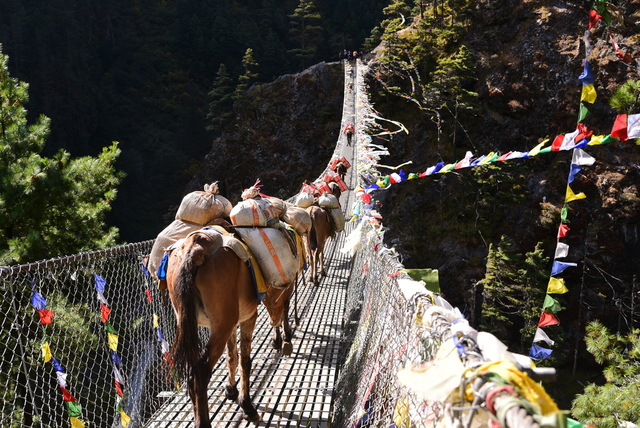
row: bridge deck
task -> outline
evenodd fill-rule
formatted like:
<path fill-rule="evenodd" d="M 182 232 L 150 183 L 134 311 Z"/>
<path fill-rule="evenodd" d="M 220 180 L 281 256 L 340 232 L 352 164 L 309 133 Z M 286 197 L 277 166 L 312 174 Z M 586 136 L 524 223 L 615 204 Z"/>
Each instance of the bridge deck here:
<path fill-rule="evenodd" d="M 325 264 L 327 275 L 317 287 L 300 279 L 298 285 L 298 309 L 301 322 L 299 327 L 293 326 L 293 353 L 289 356 L 284 356 L 271 347 L 272 331 L 266 310 L 261 306 L 252 344 L 252 361 L 251 392 L 254 404 L 263 420 L 257 424 L 246 421 L 239 406 L 223 398 L 227 375 L 226 364 L 224 355 L 216 365 L 209 387 L 209 400 L 210 418 L 214 427 L 329 427 L 330 423 L 333 387 L 337 376 L 343 315 L 346 301 L 346 290 L 350 269 L 348 256 L 339 251 L 343 247 L 345 238 L 352 228 L 352 224 L 347 223 L 345 230 L 329 241 L 326 249 Z M 193 426 L 193 409 L 187 393 L 183 391 L 169 398 L 146 427 L 160 428 Z M 347 146 L 345 137 L 341 132 L 342 152 L 353 165 L 344 181 L 351 187 L 355 175 L 354 146 Z M 355 102 L 353 91 L 345 91 L 343 122 L 354 122 Z M 351 193 L 346 191 L 341 198 L 342 208 L 349 208 Z M 353 80 L 353 75 L 345 70 L 345 77 Z M 293 305 L 290 316 L 293 320 Z"/>

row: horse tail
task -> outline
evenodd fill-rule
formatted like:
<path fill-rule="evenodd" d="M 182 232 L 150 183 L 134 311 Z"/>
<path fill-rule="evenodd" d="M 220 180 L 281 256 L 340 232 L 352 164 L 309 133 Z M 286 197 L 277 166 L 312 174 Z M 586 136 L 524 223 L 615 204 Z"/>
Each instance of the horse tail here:
<path fill-rule="evenodd" d="M 207 237 L 201 234 L 195 234 L 185 242 L 183 263 L 180 267 L 173 286 L 175 297 L 173 302 L 177 317 L 177 327 L 176 334 L 170 355 L 174 370 L 182 377 L 188 376 L 190 369 L 195 366 L 200 358 L 197 313 L 197 303 L 198 295 L 195 281 L 198 267 L 203 264 L 206 252 L 210 245 L 206 245 Z"/>

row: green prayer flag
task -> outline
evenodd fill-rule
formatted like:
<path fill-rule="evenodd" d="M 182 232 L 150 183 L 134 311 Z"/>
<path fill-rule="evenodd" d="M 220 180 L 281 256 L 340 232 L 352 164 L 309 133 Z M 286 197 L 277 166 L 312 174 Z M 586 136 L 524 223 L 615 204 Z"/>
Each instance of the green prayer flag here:
<path fill-rule="evenodd" d="M 568 213 L 568 206 L 565 202 L 561 211 L 561 222 L 565 224 L 569 223 L 567 219 Z"/>
<path fill-rule="evenodd" d="M 117 333 L 114 328 L 113 328 L 109 322 L 106 322 L 105 324 L 105 328 L 107 332 L 108 333 L 112 334 L 117 335 Z"/>
<path fill-rule="evenodd" d="M 70 402 L 66 402 L 67 409 L 70 417 L 81 418 L 82 414 L 81 410 L 81 406 L 78 401 L 72 401 Z"/>
<path fill-rule="evenodd" d="M 544 301 L 543 305 L 542 310 L 550 313 L 555 314 L 561 310 L 562 308 L 559 302 L 551 296 L 552 295 L 547 294 Z"/>
<path fill-rule="evenodd" d="M 544 153 L 548 153 L 552 151 L 552 146 L 547 146 L 549 147 L 546 147 L 542 149 L 537 153 L 541 154 Z"/>
<path fill-rule="evenodd" d="M 590 112 L 584 103 L 581 103 L 580 105 L 578 118 L 577 122 L 581 122 L 585 119 L 590 115 Z"/>

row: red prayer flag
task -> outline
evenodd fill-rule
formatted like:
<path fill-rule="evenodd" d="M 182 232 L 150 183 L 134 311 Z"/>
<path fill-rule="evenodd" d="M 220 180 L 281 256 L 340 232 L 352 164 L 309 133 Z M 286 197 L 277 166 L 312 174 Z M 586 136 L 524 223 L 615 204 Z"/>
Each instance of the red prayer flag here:
<path fill-rule="evenodd" d="M 538 327 L 541 327 L 560 324 L 559 320 L 552 314 L 547 312 L 543 311 L 540 318 L 538 325 Z"/>
<path fill-rule="evenodd" d="M 610 135 L 622 141 L 628 140 L 627 129 L 627 114 L 619 114 L 616 118 Z"/>
<path fill-rule="evenodd" d="M 587 126 L 582 123 L 577 123 L 577 129 L 579 132 L 577 136 L 575 138 L 574 142 L 578 142 L 586 138 L 589 138 L 593 133 L 593 131 L 590 131 L 587 127 Z"/>
<path fill-rule="evenodd" d="M 65 402 L 70 402 L 77 401 L 77 399 L 73 396 L 71 394 L 66 388 L 61 386 L 60 388 L 61 388 L 63 394 L 63 398 Z"/>
<path fill-rule="evenodd" d="M 101 303 L 101 319 L 102 323 L 106 323 L 108 321 L 111 310 L 103 303 Z"/>
<path fill-rule="evenodd" d="M 567 236 L 568 233 L 570 229 L 569 226 L 563 223 L 561 223 L 559 228 L 557 238 L 559 239 Z"/>
<path fill-rule="evenodd" d="M 497 158 L 497 161 L 505 161 L 508 157 L 508 156 L 512 154 L 512 151 L 510 151 L 502 155 Z"/>
<path fill-rule="evenodd" d="M 51 310 L 43 309 L 39 309 L 38 312 L 40 318 L 41 324 L 52 324 L 52 319 L 53 321 L 54 314 Z"/>
<path fill-rule="evenodd" d="M 564 135 L 558 135 L 554 140 L 551 146 L 552 151 L 559 151 L 560 147 L 561 147 L 564 140 Z"/>
<path fill-rule="evenodd" d="M 146 293 L 147 299 L 150 303 L 151 302 L 153 301 L 152 296 L 150 289 L 147 288 L 145 291 Z"/>
<path fill-rule="evenodd" d="M 124 397 L 121 384 L 116 380 L 114 380 L 116 391 L 119 396 Z"/>
<path fill-rule="evenodd" d="M 589 30 L 594 27 L 599 20 L 603 19 L 601 15 L 595 10 L 591 9 L 589 15 L 589 22 L 587 30 L 588 29 Z"/>

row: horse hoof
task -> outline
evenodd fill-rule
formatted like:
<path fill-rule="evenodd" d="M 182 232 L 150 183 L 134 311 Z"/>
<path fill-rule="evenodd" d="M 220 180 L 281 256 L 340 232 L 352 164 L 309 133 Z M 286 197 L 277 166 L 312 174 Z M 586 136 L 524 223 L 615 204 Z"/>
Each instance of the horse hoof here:
<path fill-rule="evenodd" d="M 262 419 L 258 413 L 257 414 L 257 410 L 254 414 L 250 415 L 245 414 L 245 419 L 250 422 L 257 422 L 262 420 Z"/>
<path fill-rule="evenodd" d="M 274 340 L 273 339 L 272 344 L 273 349 L 278 350 L 280 350 L 282 347 L 282 342 L 280 341 Z"/>
<path fill-rule="evenodd" d="M 225 389 L 225 395 L 228 400 L 235 401 L 238 399 L 239 394 L 238 390 L 236 386 L 226 386 Z"/>
<path fill-rule="evenodd" d="M 291 343 L 289 342 L 285 342 L 283 345 L 282 349 L 283 355 L 290 356 L 292 352 L 293 348 Z"/>

